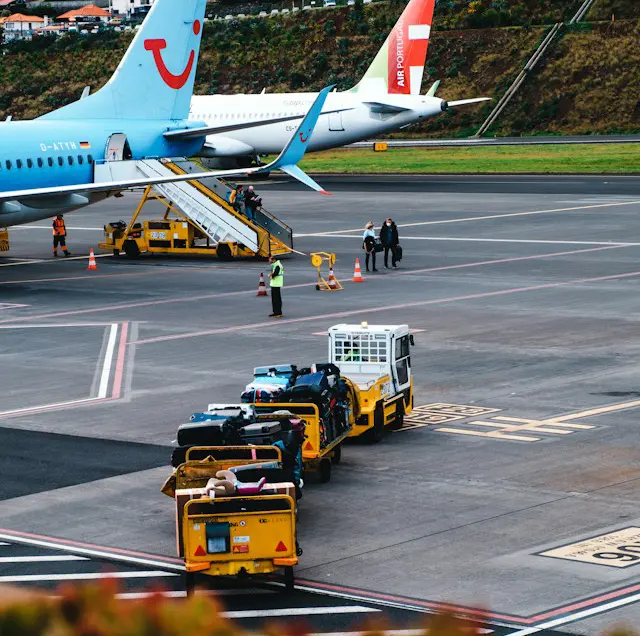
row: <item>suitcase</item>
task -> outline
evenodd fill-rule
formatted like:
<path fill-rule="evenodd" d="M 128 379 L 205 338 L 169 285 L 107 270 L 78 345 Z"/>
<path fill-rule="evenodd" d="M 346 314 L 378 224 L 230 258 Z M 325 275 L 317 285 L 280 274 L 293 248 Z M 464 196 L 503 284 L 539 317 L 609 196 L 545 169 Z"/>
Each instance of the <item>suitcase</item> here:
<path fill-rule="evenodd" d="M 171 466 L 176 468 L 180 465 L 186 461 L 186 454 L 188 450 L 192 446 L 180 446 L 173 449 L 171 459 Z"/>
<path fill-rule="evenodd" d="M 240 429 L 240 435 L 244 443 L 255 445 L 271 445 L 281 437 L 282 430 L 282 426 L 280 422 L 267 421 L 247 425 Z"/>
<path fill-rule="evenodd" d="M 403 253 L 402 246 L 398 245 L 395 248 L 395 260 L 397 261 L 401 261 L 403 256 Z"/>
<path fill-rule="evenodd" d="M 224 445 L 226 437 L 232 432 L 232 427 L 226 419 L 221 420 L 195 421 L 183 424 L 178 428 L 177 437 L 178 446 L 209 446 Z"/>

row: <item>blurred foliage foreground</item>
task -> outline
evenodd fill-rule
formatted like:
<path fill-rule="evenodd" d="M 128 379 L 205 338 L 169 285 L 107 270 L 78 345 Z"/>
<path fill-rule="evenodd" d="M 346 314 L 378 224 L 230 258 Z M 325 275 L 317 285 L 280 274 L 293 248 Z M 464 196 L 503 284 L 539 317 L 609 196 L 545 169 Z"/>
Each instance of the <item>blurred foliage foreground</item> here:
<path fill-rule="evenodd" d="M 0 587 L 0 636 L 184 636 L 188 634 L 227 636 L 240 636 L 243 631 L 221 615 L 221 607 L 212 596 L 197 593 L 188 599 L 181 600 L 165 598 L 160 590 L 138 600 L 118 600 L 117 595 L 119 589 L 116 581 L 105 579 L 99 583 L 82 586 L 62 585 L 55 597 L 11 587 Z M 447 612 L 427 616 L 419 627 L 425 636 L 473 636 L 481 633 L 482 626 L 477 623 L 470 623 Z M 303 636 L 312 630 L 302 622 L 293 626 L 272 624 L 263 631 L 270 636 Z M 357 626 L 372 636 L 384 636 L 389 626 L 382 621 Z M 638 636 L 634 632 L 622 629 L 609 632 L 608 636 Z"/>

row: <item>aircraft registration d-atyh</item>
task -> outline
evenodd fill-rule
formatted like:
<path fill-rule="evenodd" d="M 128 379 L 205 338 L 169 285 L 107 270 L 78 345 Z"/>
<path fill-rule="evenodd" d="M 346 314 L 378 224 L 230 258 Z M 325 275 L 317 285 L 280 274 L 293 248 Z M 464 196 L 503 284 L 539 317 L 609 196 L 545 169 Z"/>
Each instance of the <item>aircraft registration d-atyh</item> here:
<path fill-rule="evenodd" d="M 434 96 L 440 82 L 435 83 L 425 96 L 420 93 L 436 0 L 411 0 L 360 82 L 350 90 L 331 93 L 328 97 L 308 150 L 313 151 L 329 149 L 364 140 L 419 122 L 454 107 L 485 101 L 491 98 L 476 98 L 448 102 Z M 202 153 L 207 158 L 233 158 L 236 165 L 250 165 L 260 155 L 277 153 L 282 149 L 295 127 L 295 122 L 316 98 L 317 93 L 262 94 L 193 96 L 190 118 L 206 121 L 211 130 Z M 217 160 L 222 166 L 230 162 Z M 262 120 L 273 120 L 269 125 Z"/>
<path fill-rule="evenodd" d="M 196 156 L 202 148 L 207 130 L 203 122 L 187 120 L 200 44 L 206 0 L 157 0 L 110 80 L 104 87 L 95 93 L 34 120 L 5 122 L 0 125 L 0 227 L 27 223 L 79 208 L 129 188 L 215 176 L 222 177 L 242 176 L 277 169 L 285 171 L 317 190 L 322 189 L 295 165 L 303 156 L 330 87 L 322 91 L 278 158 L 263 169 L 222 171 L 151 178 L 134 178 L 94 182 L 95 162 L 172 157 Z"/>

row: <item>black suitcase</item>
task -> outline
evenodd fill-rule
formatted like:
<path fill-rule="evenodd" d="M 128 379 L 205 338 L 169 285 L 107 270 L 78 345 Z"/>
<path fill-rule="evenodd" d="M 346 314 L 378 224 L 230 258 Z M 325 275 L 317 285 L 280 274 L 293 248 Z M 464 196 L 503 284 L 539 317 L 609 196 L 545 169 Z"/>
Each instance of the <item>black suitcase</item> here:
<path fill-rule="evenodd" d="M 231 425 L 225 420 L 208 420 L 210 421 L 191 422 L 180 425 L 177 435 L 177 441 L 179 446 L 211 446 L 222 445 L 225 443 L 225 439 L 231 431 Z"/>
<path fill-rule="evenodd" d="M 401 261 L 403 256 L 403 253 L 402 246 L 398 245 L 395 248 L 395 260 L 397 261 Z"/>

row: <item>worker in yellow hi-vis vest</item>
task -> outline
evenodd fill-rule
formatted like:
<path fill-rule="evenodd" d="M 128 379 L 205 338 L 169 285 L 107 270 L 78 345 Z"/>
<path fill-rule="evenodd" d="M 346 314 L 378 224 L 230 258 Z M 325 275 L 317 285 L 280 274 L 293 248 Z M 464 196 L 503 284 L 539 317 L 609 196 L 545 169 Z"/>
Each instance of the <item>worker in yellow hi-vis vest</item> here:
<path fill-rule="evenodd" d="M 272 312 L 269 317 L 279 318 L 282 317 L 282 301 L 281 292 L 284 281 L 284 269 L 280 261 L 275 256 L 270 256 L 269 261 L 271 265 L 270 281 L 272 305 Z"/>

